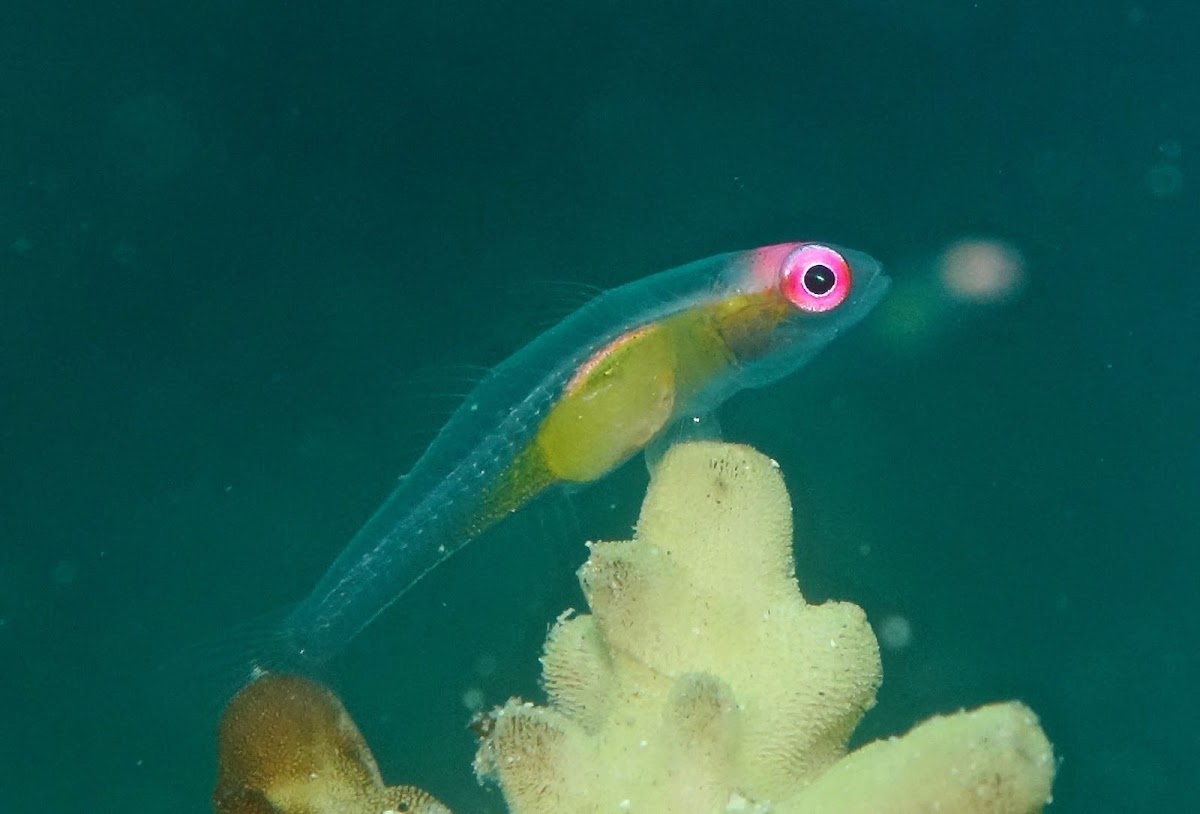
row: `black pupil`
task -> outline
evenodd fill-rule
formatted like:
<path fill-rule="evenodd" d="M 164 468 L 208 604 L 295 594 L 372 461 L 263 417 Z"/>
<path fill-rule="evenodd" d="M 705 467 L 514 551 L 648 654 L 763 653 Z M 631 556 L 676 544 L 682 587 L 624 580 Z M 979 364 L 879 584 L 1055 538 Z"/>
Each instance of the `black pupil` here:
<path fill-rule="evenodd" d="M 810 267 L 804 272 L 803 281 L 805 288 L 812 294 L 816 296 L 824 296 L 832 290 L 836 282 L 836 275 L 828 266 L 817 264 Z"/>

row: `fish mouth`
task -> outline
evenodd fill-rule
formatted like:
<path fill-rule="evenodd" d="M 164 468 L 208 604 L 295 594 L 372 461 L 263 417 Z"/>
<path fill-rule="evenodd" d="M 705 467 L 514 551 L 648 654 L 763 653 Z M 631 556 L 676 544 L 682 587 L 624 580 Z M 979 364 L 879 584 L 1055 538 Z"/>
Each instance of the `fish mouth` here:
<path fill-rule="evenodd" d="M 891 286 L 891 281 L 885 272 L 883 264 L 870 255 L 860 251 L 835 247 L 848 263 L 854 276 L 854 284 L 849 297 L 848 308 L 842 309 L 842 318 L 847 326 L 855 323 L 862 319 L 883 300 Z"/>
<path fill-rule="evenodd" d="M 864 314 L 870 311 L 883 300 L 891 286 L 891 280 L 884 271 L 883 265 L 872 259 L 872 265 L 867 275 L 866 285 L 860 287 L 860 291 L 862 298 L 862 309 Z"/>

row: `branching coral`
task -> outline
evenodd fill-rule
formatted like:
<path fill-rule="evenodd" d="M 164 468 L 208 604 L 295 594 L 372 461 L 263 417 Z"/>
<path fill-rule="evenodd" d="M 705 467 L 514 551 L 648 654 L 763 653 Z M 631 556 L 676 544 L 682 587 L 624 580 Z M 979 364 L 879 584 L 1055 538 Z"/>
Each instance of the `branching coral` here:
<path fill-rule="evenodd" d="M 931 719 L 906 734 L 846 753 L 846 743 L 865 711 L 873 705 L 881 671 L 877 643 L 860 608 L 848 603 L 807 604 L 794 577 L 790 501 L 775 463 L 746 447 L 701 443 L 672 448 L 656 470 L 632 541 L 594 544 L 579 576 L 592 613 L 561 617 L 549 634 L 542 662 L 548 706 L 512 700 L 481 721 L 476 774 L 498 781 L 512 814 L 643 812 L 647 814 L 863 814 L 923 812 L 1035 814 L 1047 803 L 1054 771 L 1052 750 L 1031 710 L 1014 701 Z M 244 688 L 225 711 L 220 730 L 220 770 L 213 802 L 218 814 L 450 814 L 446 808 L 416 787 L 386 787 L 359 730 L 332 692 L 301 677 L 265 675 Z"/>
<path fill-rule="evenodd" d="M 580 577 L 592 614 L 560 619 L 547 640 L 542 666 L 549 705 L 541 707 L 515 700 L 494 712 L 475 761 L 478 775 L 498 780 L 513 814 L 634 811 L 661 814 L 734 811 L 809 812 L 1037 812 L 1048 799 L 1054 767 L 1051 749 L 1030 710 L 1014 702 L 931 720 L 904 736 L 845 754 L 846 741 L 872 703 L 881 676 L 877 643 L 859 607 L 846 603 L 806 604 L 794 578 L 790 501 L 775 463 L 749 448 L 715 444 L 686 444 L 672 448 L 655 473 L 633 541 L 594 544 Z"/>

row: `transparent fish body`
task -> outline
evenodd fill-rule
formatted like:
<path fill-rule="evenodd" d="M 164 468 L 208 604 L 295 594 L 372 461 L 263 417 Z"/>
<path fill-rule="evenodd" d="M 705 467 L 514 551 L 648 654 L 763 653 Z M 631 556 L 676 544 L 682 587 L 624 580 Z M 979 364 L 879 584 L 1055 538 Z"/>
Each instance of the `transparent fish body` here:
<path fill-rule="evenodd" d="M 881 299 L 889 284 L 878 263 L 865 254 L 822 244 L 789 243 L 700 260 L 602 293 L 494 368 L 475 387 L 408 474 L 339 555 L 309 595 L 287 617 L 282 634 L 290 653 L 318 663 L 333 655 L 418 580 L 468 542 L 552 486 L 595 481 L 650 444 L 681 418 L 708 413 L 736 391 L 770 383 L 796 370 L 845 329 L 861 319 Z M 815 295 L 804 289 L 810 278 L 818 291 L 833 286 Z"/>

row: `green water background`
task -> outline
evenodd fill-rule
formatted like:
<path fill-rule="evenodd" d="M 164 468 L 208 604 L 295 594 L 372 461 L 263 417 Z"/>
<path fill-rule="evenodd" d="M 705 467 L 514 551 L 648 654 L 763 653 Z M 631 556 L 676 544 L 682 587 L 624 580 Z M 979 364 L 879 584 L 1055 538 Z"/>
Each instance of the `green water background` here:
<path fill-rule="evenodd" d="M 200 689 L 226 656 L 198 646 L 302 596 L 436 430 L 477 372 L 507 355 L 584 295 L 709 253 L 815 237 L 870 251 L 886 263 L 914 311 L 889 304 L 790 381 L 734 399 L 721 414 L 725 434 L 778 458 L 797 496 L 800 580 L 811 597 L 852 599 L 881 621 L 907 621 L 912 642 L 884 650 L 886 681 L 860 737 L 898 733 L 928 714 L 1014 697 L 1037 709 L 1061 759 L 1054 812 L 1186 810 L 1193 806 L 1197 763 L 1198 382 L 1200 73 L 1196 12 L 1179 3 L 885 2 L 312 3 L 11 3 L 0 10 L 0 758 L 0 814 L 53 810 L 202 812 L 208 809 L 217 699 Z M 497 793 L 474 784 L 465 698 L 538 697 L 536 654 L 547 626 L 564 607 L 583 605 L 573 578 L 586 538 L 627 536 L 646 477 L 638 461 L 595 488 L 539 508 L 448 563 L 384 615 L 327 673 L 372 741 L 389 780 L 424 784 L 462 813 L 502 810 Z M 1025 256 L 1026 286 L 1002 307 L 943 307 L 927 287 L 945 245 L 971 235 L 1004 240 Z"/>

